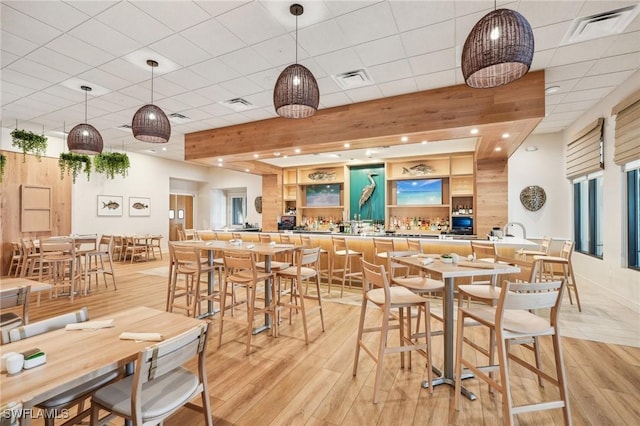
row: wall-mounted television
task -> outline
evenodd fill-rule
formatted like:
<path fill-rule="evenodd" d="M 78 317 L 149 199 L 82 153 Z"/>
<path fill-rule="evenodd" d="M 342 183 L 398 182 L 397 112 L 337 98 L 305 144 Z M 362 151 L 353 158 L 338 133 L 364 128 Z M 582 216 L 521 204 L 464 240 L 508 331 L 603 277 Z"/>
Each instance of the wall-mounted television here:
<path fill-rule="evenodd" d="M 417 179 L 415 180 L 402 180 L 396 182 L 396 201 L 397 205 L 442 205 L 442 179 Z"/>
<path fill-rule="evenodd" d="M 309 207 L 336 206 L 341 206 L 340 197 L 341 184 L 317 184 L 315 185 L 306 185 L 306 206 Z"/>

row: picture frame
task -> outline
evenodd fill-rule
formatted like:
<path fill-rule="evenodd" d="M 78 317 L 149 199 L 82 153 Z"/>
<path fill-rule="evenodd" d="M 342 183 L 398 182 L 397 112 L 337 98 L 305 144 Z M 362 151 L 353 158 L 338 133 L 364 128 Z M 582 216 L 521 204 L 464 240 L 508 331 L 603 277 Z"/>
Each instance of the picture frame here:
<path fill-rule="evenodd" d="M 123 196 L 107 195 L 97 195 L 97 216 L 123 216 Z"/>
<path fill-rule="evenodd" d="M 146 197 L 129 197 L 129 217 L 135 217 L 150 216 L 150 209 L 151 205 L 150 202 L 150 198 Z"/>

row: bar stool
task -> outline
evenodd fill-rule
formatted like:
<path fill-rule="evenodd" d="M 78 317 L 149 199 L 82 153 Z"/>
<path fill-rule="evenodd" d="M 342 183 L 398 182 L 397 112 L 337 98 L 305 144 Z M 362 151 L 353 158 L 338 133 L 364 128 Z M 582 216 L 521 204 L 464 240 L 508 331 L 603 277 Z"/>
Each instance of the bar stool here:
<path fill-rule="evenodd" d="M 17 277 L 19 275 L 21 267 L 23 257 L 21 244 L 16 242 L 12 242 L 12 255 L 9 269 L 7 275 L 12 276 L 12 275 Z"/>
<path fill-rule="evenodd" d="M 23 255 L 22 266 L 20 276 L 23 277 L 35 277 L 37 271 L 37 275 L 41 275 L 43 271 L 42 270 L 43 267 L 40 260 L 40 255 L 37 251 L 34 243 L 31 238 L 21 238 L 22 251 Z"/>
<path fill-rule="evenodd" d="M 385 238 L 377 238 L 373 237 L 374 251 L 374 263 L 384 265 L 390 275 L 390 281 L 395 275 L 396 270 L 400 269 L 404 271 L 404 276 L 407 276 L 409 272 L 409 268 L 407 266 L 399 264 L 395 262 L 388 262 L 388 253 L 395 252 L 395 244 L 393 239 Z"/>
<path fill-rule="evenodd" d="M 250 354 L 251 341 L 253 333 L 253 326 L 255 315 L 262 313 L 268 314 L 275 319 L 275 304 L 273 298 L 270 304 L 261 308 L 255 306 L 258 283 L 264 282 L 265 292 L 270 291 L 275 295 L 274 289 L 265 288 L 274 283 L 274 274 L 258 270 L 253 254 L 249 252 L 243 252 L 225 251 L 224 258 L 226 275 L 222 286 L 221 295 L 219 325 L 218 348 L 222 345 L 223 328 L 226 322 L 236 323 L 245 327 L 246 343 L 246 355 Z M 226 300 L 229 293 L 229 285 L 244 287 L 247 293 L 247 299 L 243 302 L 232 302 L 232 306 L 228 306 Z M 242 303 L 246 303 L 246 319 L 236 318 L 233 313 L 229 314 L 227 312 L 234 305 L 239 305 Z M 272 333 L 277 336 L 277 321 L 273 321 L 272 328 Z"/>
<path fill-rule="evenodd" d="M 323 248 L 318 245 L 313 243 L 311 236 L 307 235 L 302 235 L 300 236 L 302 247 L 309 248 L 320 247 L 320 257 L 318 267 L 319 278 L 321 279 L 324 277 L 329 283 L 329 269 L 330 261 L 329 252 Z M 322 267 L 323 263 L 322 259 L 324 255 L 325 260 L 324 262 L 325 268 Z"/>
<path fill-rule="evenodd" d="M 271 270 L 275 272 L 288 268 L 292 264 L 285 259 L 281 257 L 276 260 L 271 260 Z M 272 239 L 271 234 L 264 234 L 260 233 L 258 237 L 260 243 L 265 244 L 276 243 Z M 256 262 L 256 266 L 260 269 L 264 270 L 266 267 L 264 261 Z"/>
<path fill-rule="evenodd" d="M 563 245 L 561 252 L 561 256 L 534 256 L 534 260 L 542 262 L 541 270 L 543 274 L 548 280 L 561 279 L 566 283 L 567 292 L 571 304 L 573 305 L 571 290 L 573 290 L 576 297 L 576 302 L 579 312 L 581 312 L 581 307 L 574 274 L 573 273 L 571 265 L 571 257 L 573 250 L 574 242 L 570 241 L 566 241 Z M 561 268 L 561 272 L 558 274 L 554 266 L 559 264 Z"/>
<path fill-rule="evenodd" d="M 296 250 L 295 255 L 294 266 L 287 268 L 276 273 L 277 279 L 277 290 L 275 294 L 279 296 L 276 302 L 279 313 L 279 308 L 289 308 L 289 324 L 291 324 L 293 309 L 301 312 L 305 339 L 305 344 L 309 343 L 307 327 L 307 313 L 313 312 L 307 310 L 305 303 L 305 299 L 315 300 L 317 304 L 313 311 L 318 310 L 320 313 L 320 318 L 322 330 L 324 333 L 324 319 L 322 307 L 322 301 L 319 283 L 319 278 L 318 267 L 320 252 L 320 247 L 315 248 L 301 249 Z M 282 279 L 287 279 L 291 280 L 291 284 L 288 301 L 281 301 L 279 288 Z M 315 283 L 316 290 L 315 294 L 308 294 L 308 282 L 313 279 Z M 302 294 L 301 289 L 303 281 L 307 282 L 306 291 Z"/>
<path fill-rule="evenodd" d="M 46 264 L 49 271 L 49 282 L 52 286 L 54 294 L 57 297 L 60 288 L 69 288 L 70 301 L 73 303 L 76 289 L 82 278 L 79 266 L 79 258 L 76 254 L 76 248 L 72 239 L 68 238 L 55 238 L 40 241 L 40 269 L 39 280 L 42 281 L 42 274 Z"/>
<path fill-rule="evenodd" d="M 169 312 L 173 312 L 173 308 L 184 309 L 188 316 L 196 317 L 201 311 L 201 301 L 216 300 L 220 301 L 219 292 L 208 293 L 208 289 L 200 286 L 202 274 L 211 271 L 214 267 L 202 262 L 198 248 L 170 244 L 170 250 L 173 261 L 172 274 L 172 284 L 171 291 L 169 295 Z M 185 279 L 183 286 L 179 285 L 179 275 L 183 275 Z M 184 303 L 175 301 L 180 298 L 184 298 Z"/>
<path fill-rule="evenodd" d="M 95 250 L 86 252 L 84 254 L 85 261 L 84 270 L 84 282 L 86 287 L 83 292 L 85 294 L 91 290 L 91 276 L 95 274 L 96 287 L 98 284 L 98 278 L 99 274 L 103 274 L 103 279 L 106 287 L 108 287 L 106 275 L 110 275 L 113 283 L 114 291 L 117 290 L 116 282 L 113 267 L 113 259 L 112 255 L 113 247 L 113 236 L 103 235 L 100 239 Z M 108 263 L 107 267 L 105 267 L 105 259 Z"/>
<path fill-rule="evenodd" d="M 328 289 L 331 295 L 331 285 L 334 277 L 341 279 L 341 290 L 340 297 L 343 297 L 344 286 L 347 278 L 349 279 L 349 286 L 351 288 L 352 278 L 356 277 L 362 280 L 362 272 L 354 272 L 353 269 L 352 260 L 356 258 L 362 259 L 363 254 L 349 249 L 347 242 L 346 237 L 331 236 L 332 246 L 332 251 L 330 255 Z M 337 267 L 342 262 L 342 268 Z"/>

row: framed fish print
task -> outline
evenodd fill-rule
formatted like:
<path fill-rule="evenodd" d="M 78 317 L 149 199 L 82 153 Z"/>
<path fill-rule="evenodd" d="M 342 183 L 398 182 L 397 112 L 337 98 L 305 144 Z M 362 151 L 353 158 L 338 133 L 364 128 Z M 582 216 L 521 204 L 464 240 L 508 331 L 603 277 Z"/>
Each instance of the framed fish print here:
<path fill-rule="evenodd" d="M 150 198 L 142 197 L 129 197 L 129 216 L 150 216 Z"/>
<path fill-rule="evenodd" d="M 123 196 L 103 195 L 97 195 L 97 216 L 122 216 L 123 212 Z"/>

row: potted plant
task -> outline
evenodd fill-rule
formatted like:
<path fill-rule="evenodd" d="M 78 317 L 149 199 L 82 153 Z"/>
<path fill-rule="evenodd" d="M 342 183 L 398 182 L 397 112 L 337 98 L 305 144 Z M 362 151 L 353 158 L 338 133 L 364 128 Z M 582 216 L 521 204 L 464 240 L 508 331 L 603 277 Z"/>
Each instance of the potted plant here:
<path fill-rule="evenodd" d="M 65 171 L 66 169 L 67 175 L 71 174 L 73 183 L 75 184 L 77 175 L 82 171 L 87 175 L 87 180 L 89 180 L 91 171 L 91 158 L 87 155 L 76 154 L 72 152 L 64 152 L 60 154 L 58 163 L 61 171 L 61 179 L 64 179 Z"/>
<path fill-rule="evenodd" d="M 99 154 L 94 157 L 94 163 L 95 171 L 99 173 L 104 173 L 109 178 L 113 180 L 116 174 L 118 174 L 126 178 L 130 164 L 129 159 L 126 153 L 110 152 Z"/>
<path fill-rule="evenodd" d="M 3 180 L 3 176 L 6 163 L 7 159 L 5 155 L 4 154 L 0 154 L 0 182 L 4 181 Z"/>
<path fill-rule="evenodd" d="M 12 146 L 20 148 L 23 153 L 23 162 L 26 161 L 26 153 L 33 153 L 39 161 L 40 157 L 46 153 L 47 145 L 47 138 L 43 135 L 37 135 L 30 131 L 16 129 L 11 132 L 12 140 Z"/>

